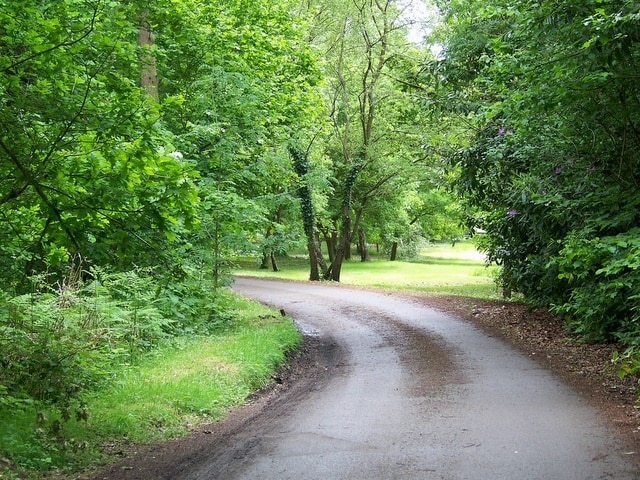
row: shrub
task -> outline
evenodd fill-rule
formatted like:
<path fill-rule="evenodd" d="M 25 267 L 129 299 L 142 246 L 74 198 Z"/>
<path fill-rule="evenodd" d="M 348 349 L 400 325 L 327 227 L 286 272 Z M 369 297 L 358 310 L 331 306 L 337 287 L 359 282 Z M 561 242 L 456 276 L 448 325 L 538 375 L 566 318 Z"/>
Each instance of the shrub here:
<path fill-rule="evenodd" d="M 572 291 L 567 302 L 553 306 L 555 311 L 567 317 L 569 328 L 591 341 L 617 340 L 629 345 L 635 345 L 640 337 L 640 265 L 640 228 L 634 228 L 626 232 L 615 235 L 592 238 L 582 238 L 575 234 L 568 237 L 562 250 L 552 263 L 557 265 L 560 278 L 568 281 Z"/>
<path fill-rule="evenodd" d="M 82 399 L 83 393 L 102 384 L 108 379 L 113 365 L 132 362 L 139 354 L 150 349 L 169 333 L 173 322 L 164 316 L 156 306 L 154 283 L 150 277 L 134 272 L 109 274 L 93 268 L 90 273 L 82 271 L 82 261 L 76 261 L 69 269 L 68 276 L 52 286 L 38 278 L 33 293 L 15 296 L 0 291 L 0 352 L 0 406 L 3 410 L 38 405 L 59 411 L 60 419 L 52 420 L 46 427 L 54 434 L 59 428 L 59 422 L 68 420 L 73 416 L 82 420 L 87 414 Z M 85 283 L 81 278 L 88 273 L 91 280 Z"/>

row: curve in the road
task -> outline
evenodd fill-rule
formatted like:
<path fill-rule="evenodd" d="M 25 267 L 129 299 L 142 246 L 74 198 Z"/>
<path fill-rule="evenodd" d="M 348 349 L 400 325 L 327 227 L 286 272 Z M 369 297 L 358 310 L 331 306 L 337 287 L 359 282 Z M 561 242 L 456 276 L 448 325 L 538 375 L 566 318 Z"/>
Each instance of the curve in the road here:
<path fill-rule="evenodd" d="M 234 291 L 285 310 L 307 334 L 331 338 L 347 352 L 324 387 L 287 406 L 276 417 L 265 419 L 225 447 L 229 454 L 212 456 L 212 461 L 190 466 L 183 479 L 364 479 L 521 480 L 525 479 L 572 480 L 609 479 L 628 480 L 640 477 L 625 448 L 600 417 L 583 399 L 535 362 L 468 323 L 391 294 L 346 288 L 342 286 L 237 278 Z"/>

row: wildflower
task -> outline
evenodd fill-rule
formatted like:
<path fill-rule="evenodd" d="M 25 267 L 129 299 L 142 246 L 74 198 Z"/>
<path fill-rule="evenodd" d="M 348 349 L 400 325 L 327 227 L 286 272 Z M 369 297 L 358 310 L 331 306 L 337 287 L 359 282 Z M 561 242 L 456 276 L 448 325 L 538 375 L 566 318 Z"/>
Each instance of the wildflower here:
<path fill-rule="evenodd" d="M 515 217 L 518 213 L 517 210 L 513 209 L 509 211 L 508 210 L 507 215 L 510 219 L 511 218 Z"/>

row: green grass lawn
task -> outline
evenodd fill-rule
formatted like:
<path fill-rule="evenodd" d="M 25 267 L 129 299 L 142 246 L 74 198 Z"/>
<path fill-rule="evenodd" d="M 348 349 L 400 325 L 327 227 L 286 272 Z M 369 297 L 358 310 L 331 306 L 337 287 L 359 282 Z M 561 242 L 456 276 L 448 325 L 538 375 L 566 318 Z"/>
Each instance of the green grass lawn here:
<path fill-rule="evenodd" d="M 433 293 L 442 293 L 487 298 L 499 298 L 499 292 L 494 283 L 495 267 L 487 267 L 482 256 L 471 241 L 456 243 L 455 247 L 450 244 L 436 244 L 422 250 L 415 259 L 390 261 L 381 256 L 374 255 L 372 261 L 362 262 L 356 257 L 344 263 L 341 273 L 341 283 L 350 285 L 365 286 Z M 237 274 L 273 278 L 279 278 L 303 281 L 308 279 L 309 267 L 307 258 L 301 254 L 288 256 L 279 259 L 280 272 L 260 269 L 256 261 L 252 259 L 244 259 L 238 262 Z"/>

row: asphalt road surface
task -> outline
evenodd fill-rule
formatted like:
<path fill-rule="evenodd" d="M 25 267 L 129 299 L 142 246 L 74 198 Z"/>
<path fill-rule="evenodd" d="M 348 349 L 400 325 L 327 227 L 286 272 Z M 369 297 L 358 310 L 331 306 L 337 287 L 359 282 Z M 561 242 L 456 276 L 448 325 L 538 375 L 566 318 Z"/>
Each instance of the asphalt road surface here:
<path fill-rule="evenodd" d="M 395 294 L 349 288 L 338 285 L 238 278 L 233 290 L 284 310 L 310 338 L 305 344 L 308 353 L 284 383 L 232 413 L 228 419 L 203 428 L 187 438 L 169 442 L 128 457 L 95 478 L 102 480 L 207 480 L 216 479 L 287 480 L 419 479 L 434 480 L 545 480 L 640 479 L 640 472 L 631 453 L 594 407 L 533 360 L 467 322 L 429 308 L 418 299 Z"/>
<path fill-rule="evenodd" d="M 331 285 L 238 278 L 234 286 L 234 291 L 285 310 L 306 334 L 327 340 L 334 347 L 325 369 L 332 371 L 327 380 L 284 406 L 276 415 L 267 416 L 224 442 L 224 452 L 216 452 L 209 460 L 185 469 L 181 479 L 392 479 L 501 480 L 543 479 L 548 480 L 639 479 L 640 473 L 625 448 L 595 409 L 536 362 L 464 321 L 442 314 L 410 299 L 399 296 Z"/>

